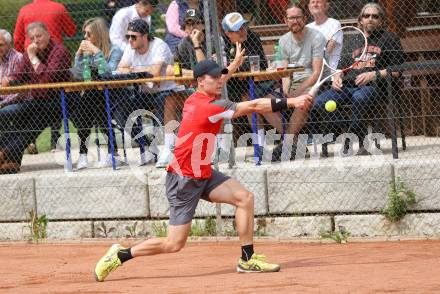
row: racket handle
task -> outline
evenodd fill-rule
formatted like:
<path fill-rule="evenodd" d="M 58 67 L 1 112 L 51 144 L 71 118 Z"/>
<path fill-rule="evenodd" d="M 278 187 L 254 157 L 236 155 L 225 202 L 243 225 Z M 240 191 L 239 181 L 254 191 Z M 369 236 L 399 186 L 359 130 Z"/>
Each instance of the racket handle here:
<path fill-rule="evenodd" d="M 318 85 L 314 85 L 309 91 L 308 94 L 314 97 L 316 96 L 319 90 L 319 83 Z"/>

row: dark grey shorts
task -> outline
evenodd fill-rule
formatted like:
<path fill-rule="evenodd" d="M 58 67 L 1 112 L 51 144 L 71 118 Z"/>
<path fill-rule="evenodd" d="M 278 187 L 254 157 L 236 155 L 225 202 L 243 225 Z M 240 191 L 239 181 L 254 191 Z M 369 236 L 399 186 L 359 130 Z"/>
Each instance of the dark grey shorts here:
<path fill-rule="evenodd" d="M 188 223 L 191 221 L 194 215 L 199 199 L 203 199 L 210 202 L 209 197 L 210 192 L 230 178 L 222 173 L 212 169 L 212 174 L 210 178 L 201 180 L 179 175 L 175 173 L 169 172 L 167 173 L 165 187 L 166 185 L 166 193 L 170 206 L 170 214 L 169 221 L 170 225 L 180 225 Z"/>

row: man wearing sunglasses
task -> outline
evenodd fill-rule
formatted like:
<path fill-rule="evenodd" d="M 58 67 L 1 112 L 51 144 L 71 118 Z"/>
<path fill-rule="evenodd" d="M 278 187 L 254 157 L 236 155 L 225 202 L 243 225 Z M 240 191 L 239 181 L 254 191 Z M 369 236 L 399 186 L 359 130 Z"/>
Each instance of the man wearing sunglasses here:
<path fill-rule="evenodd" d="M 392 33 L 384 29 L 385 14 L 383 9 L 378 3 L 368 3 L 362 9 L 358 17 L 358 26 L 364 33 L 367 37 L 368 46 L 365 58 L 352 70 L 346 74 L 335 75 L 332 82 L 332 88 L 318 96 L 315 100 L 314 110 L 321 111 L 321 115 L 326 122 L 330 119 L 323 109 L 326 102 L 333 99 L 339 105 L 348 104 L 352 105 L 352 117 L 349 127 L 349 132 L 358 136 L 359 140 L 359 150 L 356 154 L 367 155 L 368 151 L 364 147 L 369 147 L 370 143 L 366 140 L 367 132 L 367 126 L 363 125 L 364 117 L 371 111 L 377 111 L 377 107 L 380 103 L 379 99 L 385 97 L 386 85 L 385 77 L 387 76 L 386 67 L 393 65 L 397 65 L 404 62 L 404 55 L 400 41 L 398 37 Z M 360 46 L 355 40 L 347 39 L 351 41 L 345 50 L 352 54 L 343 54 L 348 58 L 343 58 L 340 62 L 339 68 L 343 68 L 352 64 L 361 53 Z M 353 150 L 353 142 L 348 137 L 344 143 L 343 156 L 350 156 L 355 154 Z M 331 120 L 343 120 L 343 116 L 337 110 L 332 116 Z M 401 75 L 397 72 L 393 72 L 391 76 L 396 77 Z M 375 147 L 379 147 L 377 143 Z"/>
<path fill-rule="evenodd" d="M 129 24 L 127 32 L 125 37 L 130 44 L 125 49 L 120 62 L 116 70 L 121 73 L 147 72 L 156 77 L 165 76 L 167 67 L 172 64 L 173 58 L 172 54 L 167 44 L 162 40 L 151 35 L 149 31 L 149 26 L 147 22 L 141 19 L 136 19 Z M 133 96 L 129 99 L 125 97 L 121 97 L 122 101 L 118 105 L 116 119 L 121 126 L 125 126 L 127 117 L 133 110 L 140 109 L 154 109 L 156 117 L 163 123 L 164 113 L 164 103 L 167 97 L 173 95 L 177 85 L 172 81 L 164 81 L 158 83 L 142 85 L 140 88 L 140 93 Z M 130 105 L 125 104 L 130 103 Z"/>
<path fill-rule="evenodd" d="M 151 15 L 154 10 L 154 6 L 158 2 L 155 0 L 139 0 L 136 4 L 128 7 L 125 7 L 116 12 L 112 20 L 109 33 L 112 44 L 118 47 L 123 51 L 129 44 L 127 39 L 125 37 L 129 23 L 135 19 L 139 18 L 147 22 L 150 27 L 151 25 Z"/>

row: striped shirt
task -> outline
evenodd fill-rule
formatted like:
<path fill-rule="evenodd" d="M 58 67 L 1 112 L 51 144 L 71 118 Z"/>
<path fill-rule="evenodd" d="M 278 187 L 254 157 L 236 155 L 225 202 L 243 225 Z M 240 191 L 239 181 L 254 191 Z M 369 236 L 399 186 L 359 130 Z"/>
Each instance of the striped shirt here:
<path fill-rule="evenodd" d="M 23 59 L 23 55 L 19 52 L 12 48 L 9 51 L 0 62 L 0 82 L 4 77 L 8 77 L 15 73 L 17 69 L 19 64 L 21 63 Z M 5 95 L 0 95 L 0 99 L 2 103 L 6 103 L 15 99 L 19 94 L 7 94 Z"/>

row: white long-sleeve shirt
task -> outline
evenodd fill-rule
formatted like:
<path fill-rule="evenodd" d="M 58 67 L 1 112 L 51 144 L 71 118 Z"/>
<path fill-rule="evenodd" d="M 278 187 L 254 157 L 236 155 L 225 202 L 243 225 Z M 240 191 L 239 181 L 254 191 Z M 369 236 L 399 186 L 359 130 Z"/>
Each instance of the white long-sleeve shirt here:
<path fill-rule="evenodd" d="M 307 28 L 308 27 L 315 29 L 319 31 L 323 34 L 327 42 L 341 27 L 341 23 L 337 20 L 332 18 L 328 18 L 322 25 L 318 25 L 314 22 L 307 24 Z M 343 34 L 336 34 L 335 38 L 336 45 L 333 51 L 330 55 L 330 60 L 327 61 L 332 68 L 336 69 L 338 66 L 338 60 L 340 59 L 340 55 L 342 50 Z"/>
<path fill-rule="evenodd" d="M 125 37 L 127 33 L 128 23 L 135 19 L 141 18 L 139 15 L 136 10 L 136 4 L 128 7 L 123 8 L 117 11 L 112 20 L 109 33 L 110 34 L 110 38 L 112 45 L 119 47 L 123 52 L 128 43 Z M 144 20 L 148 23 L 151 29 L 151 16 L 147 16 L 142 18 Z"/>

